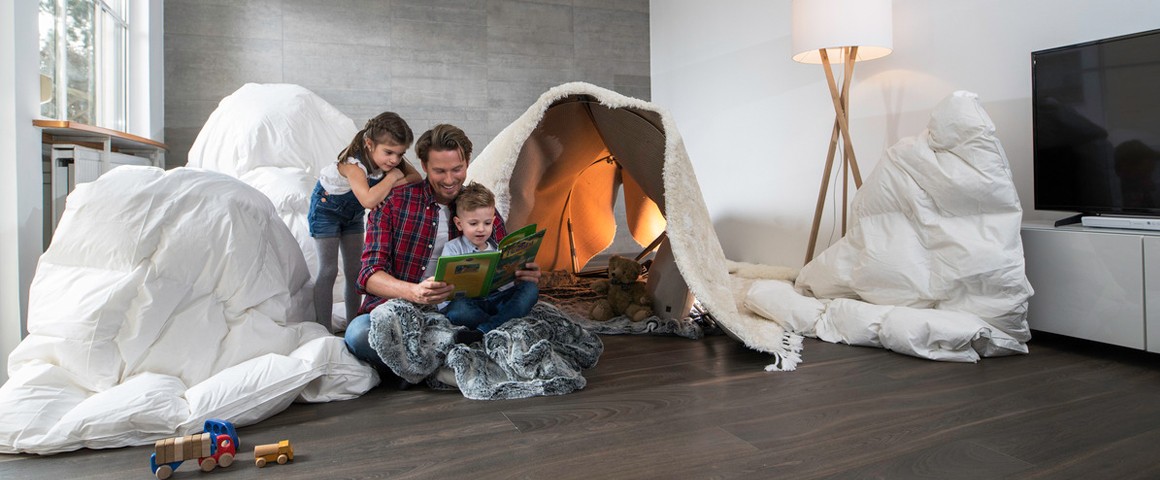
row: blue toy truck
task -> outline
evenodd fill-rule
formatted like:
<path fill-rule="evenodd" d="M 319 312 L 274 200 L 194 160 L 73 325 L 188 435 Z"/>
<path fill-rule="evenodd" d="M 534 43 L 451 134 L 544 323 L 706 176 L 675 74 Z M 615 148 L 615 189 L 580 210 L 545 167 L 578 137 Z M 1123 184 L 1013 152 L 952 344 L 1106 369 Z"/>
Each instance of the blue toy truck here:
<path fill-rule="evenodd" d="M 203 433 L 159 440 L 155 444 L 155 452 L 150 459 L 151 470 L 159 480 L 166 480 L 184 461 L 196 458 L 202 471 L 209 472 L 217 466 L 226 467 L 231 465 L 240 446 L 236 431 L 232 423 L 223 420 L 209 419 L 204 423 Z"/>

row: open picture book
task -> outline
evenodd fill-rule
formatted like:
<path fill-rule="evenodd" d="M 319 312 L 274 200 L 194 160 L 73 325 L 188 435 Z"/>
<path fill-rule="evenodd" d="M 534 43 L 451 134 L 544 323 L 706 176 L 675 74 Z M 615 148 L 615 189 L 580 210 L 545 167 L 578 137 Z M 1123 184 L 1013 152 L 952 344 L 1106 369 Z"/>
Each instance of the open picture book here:
<path fill-rule="evenodd" d="M 510 233 L 499 242 L 498 250 L 450 256 L 443 256 L 439 258 L 434 279 L 454 285 L 455 289 L 450 298 L 467 297 L 483 297 L 501 289 L 515 281 L 515 272 L 527 263 L 534 262 L 546 230 L 537 230 L 537 224 L 531 224 Z"/>

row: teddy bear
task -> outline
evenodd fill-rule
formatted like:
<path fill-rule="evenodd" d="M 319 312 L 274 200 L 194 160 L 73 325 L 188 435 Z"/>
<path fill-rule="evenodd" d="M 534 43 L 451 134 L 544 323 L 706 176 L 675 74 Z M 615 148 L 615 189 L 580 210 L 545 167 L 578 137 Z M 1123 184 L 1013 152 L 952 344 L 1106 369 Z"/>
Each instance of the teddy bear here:
<path fill-rule="evenodd" d="M 642 265 L 631 259 L 616 255 L 609 258 L 608 271 L 608 279 L 602 279 L 595 282 L 592 287 L 597 293 L 606 294 L 606 298 L 600 298 L 592 308 L 590 314 L 591 318 L 598 321 L 605 321 L 617 316 L 623 315 L 634 321 L 641 321 L 653 315 L 652 301 L 647 292 L 645 283 L 638 280 L 642 270 Z"/>

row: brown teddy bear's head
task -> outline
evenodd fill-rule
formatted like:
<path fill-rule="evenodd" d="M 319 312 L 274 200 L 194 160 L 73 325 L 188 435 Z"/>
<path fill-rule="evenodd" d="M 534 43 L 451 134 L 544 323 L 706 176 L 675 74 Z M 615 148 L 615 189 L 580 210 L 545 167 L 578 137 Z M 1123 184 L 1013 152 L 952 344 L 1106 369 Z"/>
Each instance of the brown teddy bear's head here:
<path fill-rule="evenodd" d="M 641 265 L 636 261 L 617 255 L 615 255 L 609 258 L 608 271 L 608 275 L 611 282 L 617 284 L 629 284 L 635 282 L 641 273 Z"/>

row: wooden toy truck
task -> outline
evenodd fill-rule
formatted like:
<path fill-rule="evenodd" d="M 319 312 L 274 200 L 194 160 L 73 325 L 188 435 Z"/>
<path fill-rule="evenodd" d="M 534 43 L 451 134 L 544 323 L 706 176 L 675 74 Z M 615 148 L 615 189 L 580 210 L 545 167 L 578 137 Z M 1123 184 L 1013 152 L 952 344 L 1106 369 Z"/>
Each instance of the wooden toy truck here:
<path fill-rule="evenodd" d="M 279 464 L 284 464 L 293 460 L 294 452 L 289 440 L 283 440 L 276 444 L 268 444 L 256 446 L 254 452 L 256 466 L 260 468 L 265 466 L 268 462 L 275 462 Z"/>
<path fill-rule="evenodd" d="M 203 433 L 159 440 L 155 444 L 155 452 L 150 459 L 150 465 L 153 473 L 160 480 L 166 480 L 186 460 L 197 459 L 201 470 L 207 472 L 211 471 L 218 465 L 225 467 L 231 465 L 240 446 L 234 426 L 228 421 L 210 419 L 205 422 Z"/>

